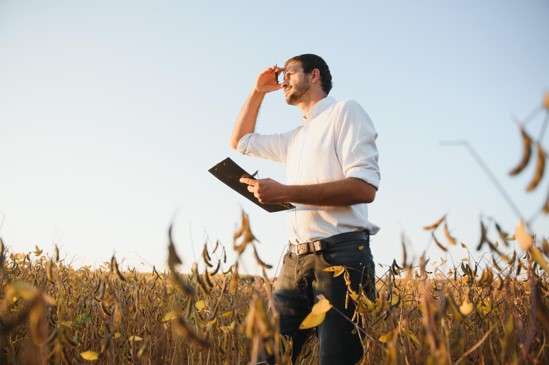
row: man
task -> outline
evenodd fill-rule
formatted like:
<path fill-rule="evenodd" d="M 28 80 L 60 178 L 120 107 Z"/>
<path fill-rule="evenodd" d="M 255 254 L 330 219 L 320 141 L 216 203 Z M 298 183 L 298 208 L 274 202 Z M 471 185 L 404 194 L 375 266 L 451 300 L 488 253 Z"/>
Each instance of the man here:
<path fill-rule="evenodd" d="M 328 311 L 325 319 L 318 329 L 320 344 L 320 364 L 354 364 L 361 358 L 363 353 L 360 335 L 351 319 L 355 310 L 351 300 L 345 308 L 347 288 L 343 275 L 337 277 L 323 270 L 330 266 L 341 265 L 346 267 L 351 277 L 353 291 L 362 288 L 372 300 L 375 296 L 374 265 L 369 245 L 370 234 L 375 234 L 380 229 L 368 221 L 367 204 L 374 200 L 379 183 L 378 153 L 375 141 L 377 134 L 369 117 L 359 104 L 353 101 L 338 102 L 328 95 L 332 87 L 331 73 L 325 61 L 317 55 L 305 54 L 288 59 L 283 68 L 273 66 L 261 72 L 235 123 L 230 146 L 244 154 L 274 160 L 286 165 L 287 185 L 271 179 L 241 179 L 262 203 L 292 203 L 296 208 L 286 213 L 290 242 L 280 274 L 275 285 L 274 304 L 280 315 L 280 331 L 293 339 L 293 361 L 297 358 L 310 331 L 299 330 L 299 326 L 321 294 L 336 308 Z M 287 104 L 298 106 L 303 113 L 303 125 L 291 131 L 274 135 L 261 135 L 254 132 L 259 109 L 266 94 L 283 88 Z M 276 76 L 284 71 L 283 83 L 279 84 Z"/>

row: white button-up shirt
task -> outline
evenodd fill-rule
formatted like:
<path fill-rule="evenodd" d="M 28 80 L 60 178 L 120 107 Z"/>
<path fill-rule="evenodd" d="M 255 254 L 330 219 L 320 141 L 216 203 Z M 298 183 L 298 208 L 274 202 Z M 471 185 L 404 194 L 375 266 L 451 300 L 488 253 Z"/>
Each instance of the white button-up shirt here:
<path fill-rule="evenodd" d="M 237 149 L 240 153 L 277 161 L 285 165 L 288 185 L 296 185 L 318 184 L 351 177 L 361 179 L 378 188 L 380 179 L 377 148 L 375 143 L 377 133 L 369 116 L 357 102 L 351 100 L 338 102 L 332 97 L 326 97 L 318 102 L 302 117 L 303 125 L 295 129 L 282 134 L 266 135 L 251 133 L 241 137 Z M 290 239 L 293 243 L 313 241 L 346 232 L 365 230 L 372 234 L 378 233 L 379 227 L 369 222 L 367 204 L 357 204 L 349 206 L 318 206 L 295 204 L 296 208 L 287 212 L 287 222 Z"/>

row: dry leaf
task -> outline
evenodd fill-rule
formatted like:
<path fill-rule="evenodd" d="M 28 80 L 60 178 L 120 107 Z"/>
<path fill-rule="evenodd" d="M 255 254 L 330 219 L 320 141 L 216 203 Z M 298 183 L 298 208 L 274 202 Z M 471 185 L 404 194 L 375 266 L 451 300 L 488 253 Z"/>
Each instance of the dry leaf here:
<path fill-rule="evenodd" d="M 466 316 L 472 313 L 474 308 L 472 303 L 471 303 L 467 298 L 459 308 L 460 312 L 465 316 Z"/>
<path fill-rule="evenodd" d="M 423 229 L 427 231 L 431 231 L 436 229 L 445 219 L 446 218 L 446 214 L 445 214 L 436 222 L 430 226 L 425 226 Z"/>
<path fill-rule="evenodd" d="M 444 227 L 444 233 L 448 242 L 453 246 L 454 246 L 457 244 L 456 239 L 452 236 L 450 235 L 449 230 L 447 223 L 448 222 L 445 222 Z"/>
<path fill-rule="evenodd" d="M 520 224 L 515 230 L 515 236 L 518 241 L 519 245 L 519 247 L 523 250 L 527 250 L 532 246 L 534 241 L 532 236 L 527 233 L 525 229 L 524 222 L 521 218 Z"/>
<path fill-rule="evenodd" d="M 549 265 L 545 259 L 544 258 L 542 253 L 534 246 L 531 246 L 529 250 L 532 256 L 532 257 L 537 264 L 548 273 L 549 273 Z"/>
<path fill-rule="evenodd" d="M 311 311 L 313 313 L 318 314 L 325 313 L 330 310 L 332 306 L 328 300 L 323 296 L 319 294 L 319 299 L 320 299 L 313 307 Z"/>
<path fill-rule="evenodd" d="M 341 275 L 345 270 L 346 269 L 342 266 L 338 266 L 340 265 L 336 266 L 331 266 L 327 268 L 326 268 L 322 271 L 329 272 L 334 272 L 334 276 L 332 277 L 337 277 Z"/>
<path fill-rule="evenodd" d="M 520 130 L 522 138 L 523 146 L 523 150 L 521 159 L 518 165 L 511 171 L 508 173 L 512 176 L 519 174 L 528 164 L 530 160 L 532 151 L 532 140 L 526 132 L 524 125 L 520 124 Z"/>
<path fill-rule="evenodd" d="M 229 333 L 233 331 L 235 327 L 235 321 L 234 321 L 230 324 L 226 326 L 222 326 L 221 325 L 220 330 L 225 333 Z"/>
<path fill-rule="evenodd" d="M 88 350 L 89 351 L 81 352 L 80 355 L 83 359 L 90 361 L 93 361 L 98 360 L 99 356 L 99 354 L 98 353 L 94 351 Z"/>
<path fill-rule="evenodd" d="M 485 315 L 489 313 L 492 309 L 492 303 L 490 299 L 488 298 L 486 298 L 479 302 L 477 306 L 477 309 Z"/>
<path fill-rule="evenodd" d="M 537 155 L 537 159 L 535 175 L 530 183 L 527 188 L 527 191 L 530 192 L 534 190 L 538 185 L 543 177 L 545 169 L 545 152 L 542 147 L 540 143 L 536 143 Z"/>
<path fill-rule="evenodd" d="M 300 329 L 307 329 L 315 327 L 319 325 L 325 320 L 326 312 L 330 310 L 332 306 L 328 300 L 323 296 L 319 294 L 319 300 L 313 307 L 311 311 L 299 326 Z"/>
<path fill-rule="evenodd" d="M 379 342 L 384 343 L 385 343 L 389 342 L 392 338 L 393 336 L 393 332 L 388 332 L 388 333 L 383 335 L 378 338 Z"/>
<path fill-rule="evenodd" d="M 432 237 L 435 243 L 439 248 L 445 252 L 449 251 L 448 250 L 447 248 L 440 243 L 434 234 L 435 233 L 432 233 Z"/>
<path fill-rule="evenodd" d="M 316 327 L 321 324 L 324 320 L 326 314 L 324 313 L 316 314 L 312 312 L 307 315 L 307 316 L 300 325 L 298 329 L 308 329 Z"/>
<path fill-rule="evenodd" d="M 171 321 L 172 320 L 176 318 L 177 318 L 177 313 L 174 311 L 170 311 L 166 313 L 163 318 L 163 322 Z"/>
<path fill-rule="evenodd" d="M 200 300 L 195 303 L 195 308 L 196 306 L 197 311 L 199 311 L 203 310 L 206 306 L 205 302 L 203 301 L 205 300 Z"/>

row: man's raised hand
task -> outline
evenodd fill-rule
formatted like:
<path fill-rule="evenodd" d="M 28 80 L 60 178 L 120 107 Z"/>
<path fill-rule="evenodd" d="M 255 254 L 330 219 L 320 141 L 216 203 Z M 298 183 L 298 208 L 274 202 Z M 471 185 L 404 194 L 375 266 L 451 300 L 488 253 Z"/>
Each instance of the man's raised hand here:
<path fill-rule="evenodd" d="M 256 80 L 255 88 L 257 92 L 263 93 L 267 93 L 281 89 L 282 87 L 277 81 L 278 75 L 285 70 L 275 65 L 264 70 L 259 74 Z"/>

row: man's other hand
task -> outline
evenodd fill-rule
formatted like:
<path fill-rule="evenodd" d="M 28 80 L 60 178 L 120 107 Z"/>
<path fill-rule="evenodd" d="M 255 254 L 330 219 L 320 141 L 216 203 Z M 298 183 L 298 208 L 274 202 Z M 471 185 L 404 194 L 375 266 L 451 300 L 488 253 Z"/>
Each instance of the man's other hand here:
<path fill-rule="evenodd" d="M 240 182 L 248 185 L 248 191 L 252 192 L 257 199 L 262 203 L 266 204 L 283 203 L 287 202 L 283 200 L 285 185 L 282 184 L 270 178 L 262 179 L 240 178 Z"/>

